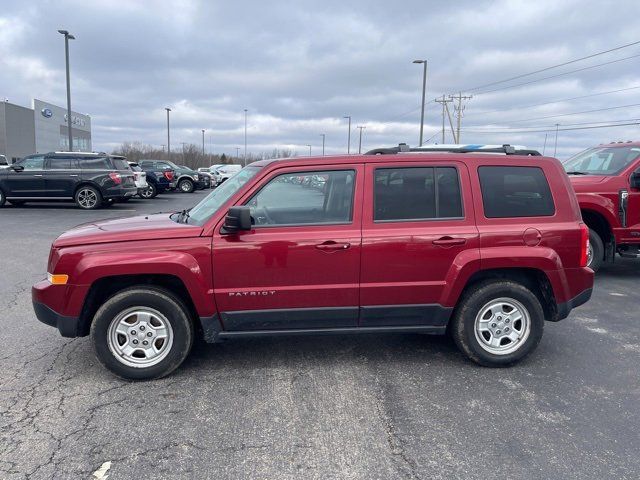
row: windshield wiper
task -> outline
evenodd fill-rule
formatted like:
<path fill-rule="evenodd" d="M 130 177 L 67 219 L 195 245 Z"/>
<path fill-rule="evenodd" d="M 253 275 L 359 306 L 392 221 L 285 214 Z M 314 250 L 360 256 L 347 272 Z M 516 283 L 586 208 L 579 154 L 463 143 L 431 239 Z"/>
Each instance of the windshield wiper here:
<path fill-rule="evenodd" d="M 566 173 L 569 175 L 588 175 L 587 173 L 579 171 L 567 171 Z"/>

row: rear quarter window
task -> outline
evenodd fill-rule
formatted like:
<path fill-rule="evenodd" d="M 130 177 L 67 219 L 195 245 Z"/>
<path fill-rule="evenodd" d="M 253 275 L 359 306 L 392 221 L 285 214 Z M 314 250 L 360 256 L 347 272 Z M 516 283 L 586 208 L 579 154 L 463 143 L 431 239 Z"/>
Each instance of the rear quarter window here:
<path fill-rule="evenodd" d="M 105 157 L 89 157 L 87 158 L 79 158 L 78 162 L 81 169 L 90 170 L 111 170 L 112 168 L 107 158 Z"/>
<path fill-rule="evenodd" d="M 122 159 L 114 158 L 112 158 L 112 161 L 116 170 L 129 170 L 131 169 L 127 161 Z"/>
<path fill-rule="evenodd" d="M 478 172 L 481 188 L 485 218 L 494 218 L 550 216 L 555 215 L 555 207 L 549 185 L 542 169 L 538 167 L 502 166 L 483 166 L 478 168 Z"/>

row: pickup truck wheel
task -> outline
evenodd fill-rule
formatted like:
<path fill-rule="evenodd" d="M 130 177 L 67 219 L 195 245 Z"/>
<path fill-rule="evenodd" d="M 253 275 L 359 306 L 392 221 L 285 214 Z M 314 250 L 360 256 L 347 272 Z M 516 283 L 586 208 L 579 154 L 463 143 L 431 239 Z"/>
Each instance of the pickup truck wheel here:
<path fill-rule="evenodd" d="M 86 210 L 90 210 L 99 208 L 102 204 L 102 197 L 100 193 L 96 188 L 89 186 L 83 186 L 78 189 L 75 195 L 75 203 L 81 208 Z"/>
<path fill-rule="evenodd" d="M 97 357 L 102 364 L 115 374 L 126 379 L 139 380 L 161 378 L 175 370 L 186 358 L 192 346 L 194 334 L 193 325 L 182 302 L 166 290 L 146 287 L 133 287 L 115 294 L 100 307 L 95 316 L 91 326 L 91 335 Z"/>
<path fill-rule="evenodd" d="M 452 329 L 453 338 L 459 349 L 475 362 L 483 366 L 496 367 L 507 366 L 516 363 L 534 350 L 542 337 L 544 325 L 544 313 L 540 302 L 535 294 L 525 287 L 512 281 L 490 280 L 479 284 L 464 294 L 454 314 Z"/>
<path fill-rule="evenodd" d="M 181 192 L 186 193 L 192 193 L 194 190 L 195 185 L 194 185 L 193 181 L 192 181 L 188 179 L 181 179 L 178 184 L 178 188 Z"/>
<path fill-rule="evenodd" d="M 589 229 L 589 247 L 587 261 L 587 266 L 591 268 L 594 272 L 598 270 L 602 264 L 604 259 L 604 246 L 603 242 L 598 233 L 591 229 Z"/>

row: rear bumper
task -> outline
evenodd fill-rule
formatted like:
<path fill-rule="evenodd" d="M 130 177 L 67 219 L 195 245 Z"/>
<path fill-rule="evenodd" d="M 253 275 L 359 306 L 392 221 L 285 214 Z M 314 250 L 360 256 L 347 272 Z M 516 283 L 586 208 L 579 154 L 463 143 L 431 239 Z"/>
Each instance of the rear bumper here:
<path fill-rule="evenodd" d="M 47 306 L 39 302 L 33 301 L 33 306 L 37 319 L 44 324 L 57 328 L 60 333 L 63 337 L 73 338 L 78 336 L 79 324 L 79 319 L 76 317 L 68 317 L 59 314 Z"/>
<path fill-rule="evenodd" d="M 103 199 L 113 199 L 126 198 L 135 196 L 138 192 L 138 188 L 134 185 L 135 186 L 119 187 L 110 188 L 103 192 Z"/>
<path fill-rule="evenodd" d="M 557 320 L 561 320 L 567 318 L 573 308 L 580 306 L 589 301 L 592 295 L 592 288 L 587 288 L 589 289 L 584 290 L 576 296 L 566 302 L 560 303 L 557 306 L 558 316 Z"/>

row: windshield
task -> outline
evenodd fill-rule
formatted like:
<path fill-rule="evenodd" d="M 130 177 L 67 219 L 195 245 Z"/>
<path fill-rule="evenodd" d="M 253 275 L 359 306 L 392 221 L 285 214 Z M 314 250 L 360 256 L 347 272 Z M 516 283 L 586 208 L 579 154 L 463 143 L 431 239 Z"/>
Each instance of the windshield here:
<path fill-rule="evenodd" d="M 258 173 L 260 167 L 247 167 L 231 178 L 223 183 L 199 203 L 189 211 L 189 223 L 192 224 L 202 225 L 214 214 L 218 211 L 220 207 Z"/>
<path fill-rule="evenodd" d="M 615 175 L 622 171 L 632 162 L 640 156 L 640 147 L 629 147 L 599 147 L 591 148 L 576 155 L 563 162 L 564 169 L 570 174 Z"/>

